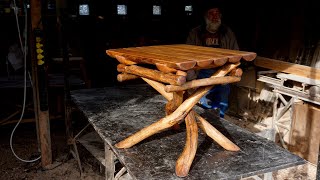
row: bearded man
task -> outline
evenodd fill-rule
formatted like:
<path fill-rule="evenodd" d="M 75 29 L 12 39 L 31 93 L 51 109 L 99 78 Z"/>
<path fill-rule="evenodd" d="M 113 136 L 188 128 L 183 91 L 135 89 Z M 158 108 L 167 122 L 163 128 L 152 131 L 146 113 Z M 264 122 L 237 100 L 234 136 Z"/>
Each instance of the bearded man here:
<path fill-rule="evenodd" d="M 220 5 L 222 4 L 213 0 L 208 0 L 204 5 L 204 21 L 205 23 L 191 30 L 187 39 L 186 44 L 201 46 L 211 47 L 216 48 L 222 48 L 235 50 L 239 50 L 238 44 L 234 33 L 229 27 L 222 23 L 221 18 L 222 17 Z M 203 107 L 207 109 L 214 109 L 218 114 L 219 112 L 220 117 L 224 117 L 225 112 L 228 108 L 228 99 L 230 92 L 230 87 L 227 83 L 226 85 L 222 85 L 216 86 L 212 89 L 204 96 L 201 99 L 199 103 Z M 198 78 L 198 79 L 211 77 L 210 76 L 217 70 L 213 69 L 205 69 L 197 72 L 189 72 L 187 77 L 190 81 L 190 79 Z"/>

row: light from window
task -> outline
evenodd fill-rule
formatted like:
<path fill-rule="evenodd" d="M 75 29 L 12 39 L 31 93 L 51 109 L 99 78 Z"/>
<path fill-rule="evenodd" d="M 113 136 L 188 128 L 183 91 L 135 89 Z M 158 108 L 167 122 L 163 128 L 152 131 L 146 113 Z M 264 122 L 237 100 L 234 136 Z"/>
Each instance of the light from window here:
<path fill-rule="evenodd" d="M 117 14 L 120 15 L 127 15 L 127 5 L 117 5 Z"/>
<path fill-rule="evenodd" d="M 155 5 L 153 5 L 153 15 L 161 15 L 161 6 Z"/>
<path fill-rule="evenodd" d="M 192 5 L 186 5 L 185 8 L 186 15 L 191 16 L 192 15 L 192 11 L 193 11 Z"/>
<path fill-rule="evenodd" d="M 188 12 L 192 12 L 192 5 L 189 5 L 185 6 L 185 11 Z"/>
<path fill-rule="evenodd" d="M 87 4 L 80 4 L 79 7 L 79 15 L 89 15 L 89 5 Z"/>

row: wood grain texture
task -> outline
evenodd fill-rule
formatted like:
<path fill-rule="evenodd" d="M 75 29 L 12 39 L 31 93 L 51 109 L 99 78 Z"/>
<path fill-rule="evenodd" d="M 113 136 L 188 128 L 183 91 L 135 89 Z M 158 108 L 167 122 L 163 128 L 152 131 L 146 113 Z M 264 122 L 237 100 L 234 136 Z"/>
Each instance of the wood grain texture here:
<path fill-rule="evenodd" d="M 236 60 L 240 57 L 240 59 L 242 58 L 247 61 L 251 61 L 255 59 L 257 55 L 253 52 L 249 52 L 243 51 L 226 49 L 218 48 L 214 48 L 208 47 L 198 46 L 183 44 L 177 44 L 175 45 L 164 45 L 165 47 L 180 48 L 184 48 L 195 51 L 200 51 L 204 52 L 220 54 L 221 55 L 228 56 L 232 59 L 228 61 L 231 62 L 237 62 L 240 60 Z"/>
<path fill-rule="evenodd" d="M 218 62 L 220 61 L 218 60 L 224 60 L 224 63 L 228 62 L 226 61 L 233 62 L 238 62 L 240 61 L 242 57 L 241 55 L 224 53 L 214 51 L 213 52 L 214 48 L 204 49 L 201 48 L 202 46 L 196 46 L 193 48 L 188 47 L 181 45 L 164 45 L 163 48 L 167 48 L 169 52 L 170 51 L 176 50 L 181 51 L 185 53 L 189 53 L 190 55 L 197 54 L 205 55 L 214 59 L 214 64 L 218 64 L 216 65 L 220 64 L 219 66 L 224 65 Z M 200 47 L 200 49 L 198 48 Z"/>
<path fill-rule="evenodd" d="M 295 154 L 305 159 L 314 164 L 317 164 L 318 160 L 319 147 L 320 141 L 319 142 L 320 132 L 320 106 L 318 106 L 300 101 L 301 102 L 295 102 L 293 106 L 292 123 L 290 133 L 289 144 L 288 149 Z"/>
<path fill-rule="evenodd" d="M 176 166 L 175 171 L 177 176 L 182 177 L 186 177 L 188 174 L 194 158 L 196 154 L 198 142 L 198 127 L 195 118 L 194 112 L 190 111 L 188 115 L 187 115 L 185 119 L 186 127 L 186 141 L 185 146 L 183 151 L 176 162 Z"/>
<path fill-rule="evenodd" d="M 188 50 L 171 48 L 160 46 L 148 46 L 147 47 L 143 47 L 139 48 L 145 51 L 155 53 L 153 54 L 157 55 L 174 56 L 179 58 L 186 59 L 194 61 L 196 61 L 198 66 L 202 67 L 206 67 L 207 65 L 214 64 L 219 64 L 219 66 L 220 66 L 226 63 L 228 59 L 225 55 L 221 55 L 216 53 L 209 53 L 196 51 L 192 51 Z M 241 59 L 241 56 L 238 58 Z"/>
<path fill-rule="evenodd" d="M 215 128 L 208 122 L 198 114 L 196 113 L 195 112 L 195 116 L 198 121 L 198 126 L 210 137 L 221 146 L 225 149 L 231 151 L 238 151 L 241 149 L 231 141 Z"/>
<path fill-rule="evenodd" d="M 320 69 L 310 67 L 302 65 L 290 63 L 282 61 L 258 56 L 255 61 L 254 64 L 257 66 L 261 67 L 278 71 L 292 74 L 296 75 L 313 79 L 320 80 Z"/>
<path fill-rule="evenodd" d="M 207 87 L 202 87 L 200 88 L 189 97 L 171 114 L 142 129 L 116 144 L 114 145 L 118 148 L 129 148 L 147 138 L 163 130 L 173 126 L 173 125 L 177 123 L 181 120 L 187 115 L 194 105 L 196 105 L 203 95 L 204 95 L 214 86 L 205 86 Z M 240 63 L 235 63 L 237 64 L 228 64 L 219 69 L 219 70 L 212 75 L 212 77 L 222 77 L 226 75 L 233 69 L 240 65 Z"/>
<path fill-rule="evenodd" d="M 225 49 L 204 47 L 200 46 L 196 46 L 183 44 L 178 44 L 174 45 L 167 45 L 149 46 L 137 47 L 114 49 L 110 49 L 106 51 L 109 56 L 114 57 L 120 56 L 121 58 L 118 57 L 119 62 L 125 64 L 129 64 L 123 61 L 124 59 L 130 62 L 152 64 L 156 64 L 158 63 L 171 68 L 182 70 L 187 70 L 192 69 L 196 67 L 208 68 L 208 66 L 221 66 L 228 62 L 234 63 L 238 62 L 242 59 L 249 61 L 253 61 L 256 57 L 256 53 L 250 52 L 231 50 Z"/>

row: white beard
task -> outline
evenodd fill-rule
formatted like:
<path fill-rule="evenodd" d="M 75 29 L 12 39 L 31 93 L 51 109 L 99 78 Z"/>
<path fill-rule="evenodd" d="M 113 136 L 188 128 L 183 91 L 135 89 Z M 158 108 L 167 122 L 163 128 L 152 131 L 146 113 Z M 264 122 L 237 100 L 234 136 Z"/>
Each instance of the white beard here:
<path fill-rule="evenodd" d="M 207 18 L 205 18 L 206 24 L 206 30 L 210 32 L 211 33 L 216 33 L 221 24 L 221 20 L 220 18 L 218 22 L 213 22 L 211 21 Z"/>

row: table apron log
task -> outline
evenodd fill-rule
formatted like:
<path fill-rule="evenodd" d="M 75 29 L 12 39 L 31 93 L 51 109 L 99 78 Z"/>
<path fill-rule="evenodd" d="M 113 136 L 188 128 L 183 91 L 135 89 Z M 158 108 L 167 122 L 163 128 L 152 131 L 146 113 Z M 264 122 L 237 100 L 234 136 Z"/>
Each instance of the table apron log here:
<path fill-rule="evenodd" d="M 160 71 L 146 68 L 134 65 L 128 66 L 123 67 L 123 65 L 118 65 L 117 70 L 118 68 L 118 71 L 122 72 L 122 71 L 127 73 L 136 75 L 150 79 L 174 85 L 181 85 L 185 83 L 186 81 L 186 77 L 184 76 L 179 76 L 172 74 L 168 73 L 164 73 Z"/>
<path fill-rule="evenodd" d="M 167 85 L 165 88 L 165 91 L 168 92 L 172 92 L 181 91 L 193 88 L 204 86 L 215 85 L 222 84 L 226 84 L 231 83 L 238 82 L 242 79 L 239 77 L 227 76 L 225 77 L 218 77 L 199 79 L 190 81 L 180 86 L 171 85 Z"/>

